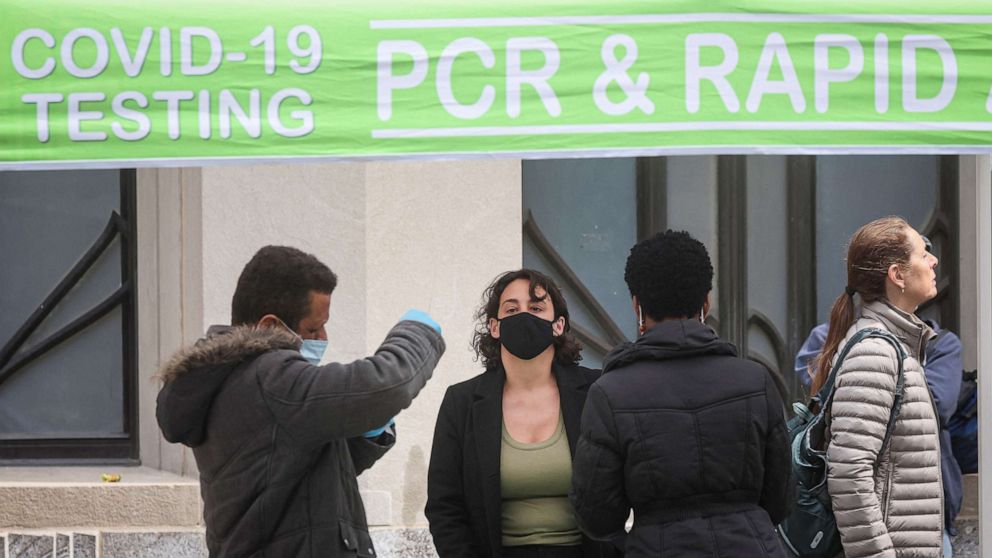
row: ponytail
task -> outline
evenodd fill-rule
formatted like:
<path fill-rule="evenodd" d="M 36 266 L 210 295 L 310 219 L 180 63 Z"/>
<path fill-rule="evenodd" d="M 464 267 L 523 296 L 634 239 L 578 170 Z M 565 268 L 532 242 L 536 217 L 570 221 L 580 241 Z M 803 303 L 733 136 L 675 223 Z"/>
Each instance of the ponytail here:
<path fill-rule="evenodd" d="M 815 395 L 826 382 L 830 372 L 832 362 L 842 341 L 856 318 L 855 314 L 854 295 L 859 294 L 862 303 L 870 303 L 885 297 L 887 271 L 891 265 L 907 266 L 912 250 L 906 232 L 912 228 L 900 217 L 885 217 L 863 225 L 852 237 L 848 247 L 847 262 L 847 284 L 844 292 L 835 301 L 831 309 L 828 333 L 823 349 L 817 358 L 811 388 L 811 395 Z"/>
<path fill-rule="evenodd" d="M 843 293 L 837 298 L 832 306 L 828 329 L 828 334 L 823 348 L 816 360 L 816 368 L 812 382 L 810 394 L 815 395 L 826 382 L 829 375 L 832 361 L 837 352 L 839 344 L 844 338 L 848 330 L 855 320 L 853 294 L 848 294 L 852 291 L 848 288 L 848 292 Z"/>

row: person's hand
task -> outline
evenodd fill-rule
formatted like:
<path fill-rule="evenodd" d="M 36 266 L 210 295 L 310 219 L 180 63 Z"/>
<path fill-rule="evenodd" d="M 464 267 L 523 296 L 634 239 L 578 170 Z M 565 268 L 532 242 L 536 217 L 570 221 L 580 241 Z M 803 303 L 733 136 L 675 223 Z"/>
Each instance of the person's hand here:
<path fill-rule="evenodd" d="M 434 329 L 437 333 L 441 334 L 441 326 L 425 312 L 417 309 L 408 309 L 399 320 L 401 321 L 408 321 L 406 320 L 422 323 Z"/>

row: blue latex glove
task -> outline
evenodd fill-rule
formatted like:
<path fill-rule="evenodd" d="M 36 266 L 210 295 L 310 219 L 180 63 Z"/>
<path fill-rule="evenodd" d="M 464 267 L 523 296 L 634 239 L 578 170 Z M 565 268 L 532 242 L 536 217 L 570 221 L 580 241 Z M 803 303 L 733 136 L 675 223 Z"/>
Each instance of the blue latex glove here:
<path fill-rule="evenodd" d="M 368 438 L 376 438 L 383 434 L 388 428 L 395 426 L 395 419 L 390 419 L 388 424 L 380 428 L 371 430 L 363 434 L 363 437 Z"/>
<path fill-rule="evenodd" d="M 425 312 L 415 309 L 408 309 L 399 320 L 404 321 L 408 320 L 422 323 L 434 329 L 437 333 L 441 334 L 441 326 L 435 321 Z"/>

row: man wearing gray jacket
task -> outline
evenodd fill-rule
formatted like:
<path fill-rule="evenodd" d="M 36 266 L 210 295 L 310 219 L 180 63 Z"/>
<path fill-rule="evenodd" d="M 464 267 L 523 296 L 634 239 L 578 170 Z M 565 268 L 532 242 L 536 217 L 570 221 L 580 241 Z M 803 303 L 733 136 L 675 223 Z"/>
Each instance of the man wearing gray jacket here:
<path fill-rule="evenodd" d="M 176 354 L 159 372 L 164 384 L 158 397 L 157 418 L 166 440 L 191 446 L 199 469 L 207 544 L 211 557 L 304 557 L 375 557 L 356 478 L 396 443 L 392 417 L 408 406 L 429 379 L 445 347 L 438 325 L 423 312 L 409 311 L 389 333 L 373 355 L 351 363 L 319 365 L 328 338 L 324 329 L 337 276 L 313 256 L 290 247 L 270 246 L 260 249 L 242 271 L 232 303 L 232 326 L 212 326 L 203 339 Z"/>

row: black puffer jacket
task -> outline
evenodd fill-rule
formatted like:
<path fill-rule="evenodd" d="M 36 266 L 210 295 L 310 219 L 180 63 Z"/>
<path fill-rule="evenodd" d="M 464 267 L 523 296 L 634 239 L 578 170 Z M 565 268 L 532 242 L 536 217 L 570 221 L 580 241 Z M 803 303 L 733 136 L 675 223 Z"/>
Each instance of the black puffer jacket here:
<path fill-rule="evenodd" d="M 384 454 L 396 440 L 391 431 L 374 440 L 363 438 L 361 433 L 380 427 L 408 405 L 429 379 L 444 349 L 444 341 L 430 326 L 404 320 L 394 327 L 373 356 L 347 364 L 310 365 L 298 352 L 297 339 L 279 328 L 215 327 L 194 346 L 177 354 L 160 373 L 166 382 L 158 397 L 157 418 L 166 440 L 191 446 L 199 469 L 208 547 L 211 557 L 374 557 L 356 477 Z"/>
<path fill-rule="evenodd" d="M 762 365 L 736 358 L 736 349 L 696 320 L 672 320 L 654 326 L 636 341 L 619 347 L 606 357 L 603 376 L 590 388 L 582 419 L 581 434 L 573 463 L 572 502 L 583 530 L 593 537 L 604 538 L 622 529 L 632 507 L 635 523 L 626 544 L 626 557 L 785 556 L 773 527 L 788 514 L 791 502 L 790 457 L 782 401 L 768 372 Z"/>

